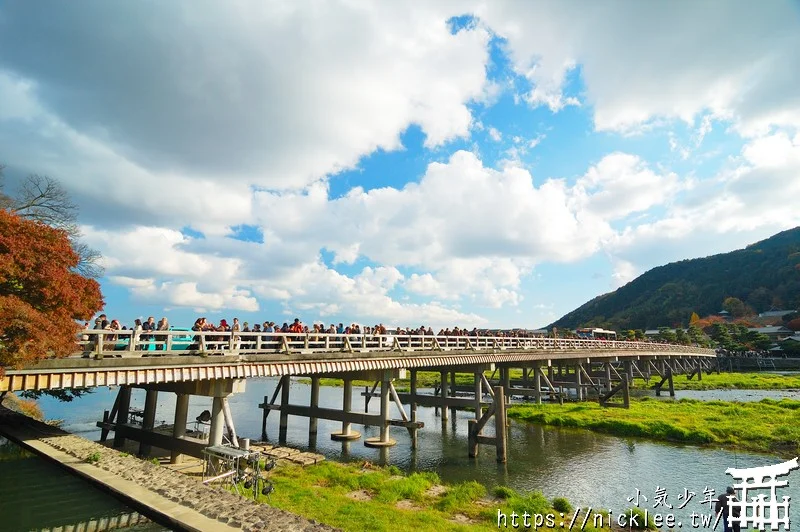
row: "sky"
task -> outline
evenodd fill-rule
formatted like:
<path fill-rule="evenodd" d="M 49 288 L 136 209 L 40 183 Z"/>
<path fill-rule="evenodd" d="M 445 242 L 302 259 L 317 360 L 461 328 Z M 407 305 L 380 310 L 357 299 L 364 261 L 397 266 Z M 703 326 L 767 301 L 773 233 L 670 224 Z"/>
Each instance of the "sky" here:
<path fill-rule="evenodd" d="M 188 326 L 201 314 L 212 320 L 338 322 L 399 326 L 536 328 L 664 263 L 734 250 L 800 224 L 800 3 L 796 1 L 549 1 L 479 0 L 423 2 L 209 0 L 36 2 L 0 0 L 0 156 L 8 193 L 29 173 L 57 178 L 78 205 L 84 241 L 102 252 L 105 273 L 101 280 L 108 315 L 130 325 L 135 317 L 166 316 L 174 326 Z"/>

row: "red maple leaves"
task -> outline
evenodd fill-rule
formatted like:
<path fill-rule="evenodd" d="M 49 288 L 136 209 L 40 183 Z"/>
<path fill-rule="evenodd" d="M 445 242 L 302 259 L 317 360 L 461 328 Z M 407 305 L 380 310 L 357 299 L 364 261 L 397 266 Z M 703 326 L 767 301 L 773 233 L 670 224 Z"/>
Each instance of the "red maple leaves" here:
<path fill-rule="evenodd" d="M 104 305 L 99 285 L 95 280 L 86 278 L 75 272 L 80 257 L 73 250 L 66 232 L 35 221 L 27 220 L 0 208 L 0 376 L 4 367 L 14 367 L 52 356 L 65 356 L 75 351 L 75 336 L 80 327 L 75 320 L 87 320 Z"/>

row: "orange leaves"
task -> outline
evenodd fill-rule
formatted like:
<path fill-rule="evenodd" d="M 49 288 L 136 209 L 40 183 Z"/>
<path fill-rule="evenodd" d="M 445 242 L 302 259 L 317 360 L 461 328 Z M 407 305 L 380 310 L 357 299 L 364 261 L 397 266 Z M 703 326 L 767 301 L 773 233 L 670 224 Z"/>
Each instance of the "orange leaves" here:
<path fill-rule="evenodd" d="M 76 319 L 87 320 L 103 305 L 99 284 L 94 280 L 85 278 L 73 270 L 78 264 L 79 258 L 72 248 L 66 232 L 23 218 L 4 210 L 0 210 L 0 366 L 16 366 L 49 356 L 64 356 L 75 350 Z"/>

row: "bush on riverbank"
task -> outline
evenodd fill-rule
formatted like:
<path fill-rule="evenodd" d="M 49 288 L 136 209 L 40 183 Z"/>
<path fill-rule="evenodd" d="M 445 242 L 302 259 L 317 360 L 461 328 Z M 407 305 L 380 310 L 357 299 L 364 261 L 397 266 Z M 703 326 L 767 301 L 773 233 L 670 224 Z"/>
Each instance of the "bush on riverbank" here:
<path fill-rule="evenodd" d="M 603 408 L 594 403 L 582 403 L 559 405 L 516 405 L 509 408 L 508 417 L 523 421 L 556 426 L 588 429 L 620 436 L 640 437 L 658 440 L 701 445 L 719 445 L 740 449 L 794 456 L 800 449 L 800 401 L 765 399 L 759 402 L 745 403 L 718 401 L 701 401 L 684 399 L 677 401 L 664 401 L 647 398 L 631 401 L 631 409 Z"/>
<path fill-rule="evenodd" d="M 313 466 L 283 465 L 273 471 L 271 478 L 276 490 L 268 497 L 258 496 L 261 502 L 346 530 L 400 531 L 405 530 L 484 530 L 497 527 L 498 510 L 509 515 L 512 511 L 534 513 L 558 513 L 539 491 L 524 495 L 506 487 L 495 488 L 493 497 L 488 496 L 485 486 L 473 481 L 450 485 L 442 485 L 438 475 L 432 472 L 419 472 L 406 475 L 398 474 L 397 468 L 382 468 L 365 463 L 361 465 L 324 462 Z"/>

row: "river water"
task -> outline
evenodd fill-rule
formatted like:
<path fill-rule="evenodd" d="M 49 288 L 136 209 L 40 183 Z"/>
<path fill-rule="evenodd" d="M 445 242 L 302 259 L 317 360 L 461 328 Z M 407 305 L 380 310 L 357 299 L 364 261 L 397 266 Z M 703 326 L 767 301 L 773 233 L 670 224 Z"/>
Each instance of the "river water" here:
<path fill-rule="evenodd" d="M 701 504 L 706 488 L 714 489 L 718 494 L 735 481 L 724 472 L 728 468 L 749 468 L 783 462 L 782 458 L 720 449 L 683 446 L 609 436 L 582 430 L 559 429 L 512 422 L 509 431 L 508 463 L 496 464 L 493 447 L 481 446 L 477 460 L 467 457 L 467 421 L 472 413 L 459 411 L 444 427 L 434 409 L 418 407 L 418 419 L 426 424 L 419 432 L 418 449 L 412 450 L 406 429 L 392 427 L 391 434 L 398 444 L 385 451 L 367 448 L 359 440 L 348 444 L 331 441 L 329 433 L 340 430 L 340 423 L 319 420 L 316 445 L 309 448 L 308 419 L 290 416 L 287 444 L 302 449 L 313 449 L 331 459 L 393 464 L 405 470 L 436 471 L 444 481 L 475 480 L 487 486 L 506 485 L 521 491 L 540 490 L 548 497 L 565 496 L 576 505 L 611 510 L 615 515 L 636 503 L 637 492 L 639 505 L 653 512 L 673 513 L 689 527 L 690 512 L 709 514 L 708 505 Z M 67 404 L 44 397 L 39 403 L 47 418 L 64 420 L 62 428 L 91 439 L 100 438 L 95 424 L 113 403 L 117 391 L 98 387 L 93 393 Z M 239 437 L 261 438 L 262 411 L 257 406 L 276 389 L 277 379 L 249 379 L 244 393 L 231 396 L 229 401 Z M 707 392 L 677 392 L 678 398 L 685 397 L 732 400 L 759 400 L 764 397 L 800 399 L 799 392 L 747 391 L 724 390 Z M 157 421 L 172 423 L 175 401 L 175 394 L 161 393 L 158 400 Z M 342 388 L 320 387 L 320 407 L 341 408 Z M 292 381 L 290 402 L 308 405 L 310 385 Z M 789 486 L 779 491 L 779 495 L 788 495 L 800 505 L 800 470 L 789 475 Z M 211 406 L 211 398 L 191 397 L 189 412 L 190 421 Z M 278 412 L 271 412 L 267 425 L 268 440 L 276 441 L 278 433 Z M 353 409 L 363 411 L 365 403 L 358 393 L 365 389 L 354 387 Z M 133 390 L 131 406 L 144 407 L 144 391 Z M 663 490 L 674 509 L 667 509 L 656 501 L 656 492 Z M 378 435 L 378 428 L 354 426 L 364 438 Z M 371 400 L 369 411 L 378 414 L 379 400 Z M 392 403 L 392 417 L 400 418 Z M 800 508 L 791 514 L 800 515 Z"/>
<path fill-rule="evenodd" d="M 5 532 L 13 532 L 45 529 L 54 529 L 88 523 L 134 515 L 135 511 L 84 481 L 41 458 L 25 453 L 16 445 L 0 437 L 0 520 L 0 528 Z M 125 529 L 132 532 L 153 532 L 168 530 L 159 525 L 151 522 L 143 522 Z"/>

